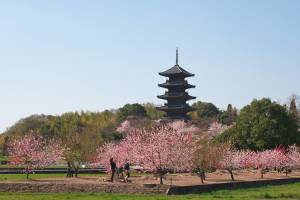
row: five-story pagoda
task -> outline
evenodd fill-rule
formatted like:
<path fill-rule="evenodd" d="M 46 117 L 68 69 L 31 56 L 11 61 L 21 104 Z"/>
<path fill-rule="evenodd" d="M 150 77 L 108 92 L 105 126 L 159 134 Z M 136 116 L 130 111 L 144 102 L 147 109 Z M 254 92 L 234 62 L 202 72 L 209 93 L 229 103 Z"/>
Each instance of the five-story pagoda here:
<path fill-rule="evenodd" d="M 159 75 L 163 76 L 168 77 L 168 80 L 164 83 L 157 85 L 167 89 L 164 95 L 156 96 L 161 99 L 167 100 L 167 103 L 160 107 L 157 107 L 158 110 L 165 111 L 167 114 L 167 119 L 173 120 L 175 119 L 184 120 L 188 119 L 187 113 L 193 110 L 186 101 L 197 98 L 189 95 L 185 90 L 196 86 L 188 84 L 188 82 L 184 79 L 188 77 L 194 76 L 194 74 L 190 73 L 182 68 L 178 64 L 178 49 L 176 49 L 176 65 L 173 67 L 163 72 L 160 72 Z"/>

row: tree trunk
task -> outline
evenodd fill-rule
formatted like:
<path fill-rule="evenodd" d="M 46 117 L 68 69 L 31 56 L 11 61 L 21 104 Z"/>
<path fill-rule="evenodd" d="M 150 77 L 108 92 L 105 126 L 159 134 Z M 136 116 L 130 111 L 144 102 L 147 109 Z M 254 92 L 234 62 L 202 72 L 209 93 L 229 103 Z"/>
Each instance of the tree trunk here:
<path fill-rule="evenodd" d="M 158 176 L 160 176 L 160 183 L 162 186 L 163 182 L 163 174 L 162 173 Z"/>
<path fill-rule="evenodd" d="M 79 177 L 78 176 L 78 170 L 79 170 L 77 166 L 75 169 L 75 178 Z"/>
<path fill-rule="evenodd" d="M 200 168 L 197 169 L 197 174 L 200 178 L 201 179 L 201 183 L 204 183 L 204 180 L 206 180 L 206 178 L 204 170 L 203 170 Z"/>
<path fill-rule="evenodd" d="M 202 175 L 204 180 L 206 180 L 206 175 L 204 170 L 202 170 Z"/>
<path fill-rule="evenodd" d="M 201 183 L 203 184 L 204 182 L 204 178 L 202 174 L 200 174 Z"/>
<path fill-rule="evenodd" d="M 70 162 L 67 162 L 67 167 L 68 165 L 67 172 L 67 176 L 65 177 L 72 177 L 72 168 Z"/>
<path fill-rule="evenodd" d="M 228 169 L 229 174 L 230 172 L 231 180 L 234 181 L 234 177 L 233 172 L 231 169 Z"/>
<path fill-rule="evenodd" d="M 261 171 L 261 179 L 263 179 L 264 170 L 262 168 Z"/>
<path fill-rule="evenodd" d="M 27 165 L 26 169 L 25 173 L 26 171 L 26 178 L 28 181 L 29 177 L 29 167 Z"/>

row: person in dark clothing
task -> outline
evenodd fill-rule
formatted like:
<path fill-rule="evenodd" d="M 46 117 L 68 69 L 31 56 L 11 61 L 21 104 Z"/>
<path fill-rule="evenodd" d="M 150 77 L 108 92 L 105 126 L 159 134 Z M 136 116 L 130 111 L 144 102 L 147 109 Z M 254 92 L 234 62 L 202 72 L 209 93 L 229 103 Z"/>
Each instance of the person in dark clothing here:
<path fill-rule="evenodd" d="M 68 167 L 67 176 L 68 177 L 73 177 L 74 175 L 74 170 L 70 162 L 67 162 Z"/>
<path fill-rule="evenodd" d="M 125 177 L 124 178 L 125 182 L 128 182 L 128 178 L 130 177 L 130 165 L 128 161 L 126 161 L 126 163 L 124 165 Z"/>
<path fill-rule="evenodd" d="M 108 161 L 110 161 L 111 171 L 111 182 L 113 182 L 114 178 L 114 176 L 116 172 L 117 167 L 115 162 L 114 162 L 113 158 L 109 158 L 111 159 Z"/>
<path fill-rule="evenodd" d="M 122 166 L 118 168 L 118 170 L 117 174 L 120 181 L 124 181 L 124 172 L 123 174 L 124 171 Z"/>

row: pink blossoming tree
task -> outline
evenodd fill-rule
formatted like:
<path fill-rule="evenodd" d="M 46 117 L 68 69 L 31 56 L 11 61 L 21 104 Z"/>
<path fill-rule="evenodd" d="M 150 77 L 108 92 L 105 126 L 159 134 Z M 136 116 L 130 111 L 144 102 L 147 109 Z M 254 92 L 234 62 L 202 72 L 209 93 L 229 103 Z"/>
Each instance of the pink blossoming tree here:
<path fill-rule="evenodd" d="M 225 153 L 224 153 L 223 157 L 219 163 L 219 168 L 227 170 L 230 174 L 232 182 L 234 179 L 233 171 L 236 170 L 246 169 L 247 168 L 252 167 L 253 163 L 253 161 L 252 159 L 255 154 L 254 152 L 248 151 L 241 151 L 228 149 L 224 149 Z"/>
<path fill-rule="evenodd" d="M 285 156 L 286 156 L 284 161 L 282 165 L 283 169 L 281 170 L 284 170 L 286 174 L 287 177 L 288 173 L 295 169 L 298 169 L 300 166 L 300 152 L 298 147 L 294 145 L 289 147 L 285 150 Z"/>
<path fill-rule="evenodd" d="M 133 127 L 132 128 L 130 121 L 128 120 L 126 120 L 120 124 L 119 127 L 117 127 L 116 131 L 122 133 L 126 133 L 130 131 Z"/>
<path fill-rule="evenodd" d="M 288 158 L 283 148 L 274 148 L 276 149 L 261 151 L 263 152 L 256 152 L 254 156 L 252 158 L 254 162 L 254 167 L 260 170 L 261 174 L 261 178 L 263 178 L 264 173 L 268 170 L 277 169 L 281 169 L 287 166 Z"/>
<path fill-rule="evenodd" d="M 10 164 L 16 166 L 24 166 L 26 175 L 28 180 L 29 174 L 32 170 L 36 168 L 40 168 L 51 165 L 55 164 L 57 160 L 61 159 L 63 154 L 64 150 L 60 145 L 60 144 L 53 140 L 46 141 L 40 136 L 36 136 L 32 134 L 29 134 L 20 139 L 16 139 L 9 144 L 8 151 Z"/>
<path fill-rule="evenodd" d="M 288 148 L 287 156 L 289 161 L 288 164 L 291 170 L 292 169 L 296 169 L 300 168 L 300 150 L 297 146 L 293 145 Z"/>
<path fill-rule="evenodd" d="M 185 122 L 181 120 L 176 120 L 174 121 L 167 124 L 167 125 L 172 128 L 179 132 L 184 133 L 191 133 L 193 134 L 199 131 L 199 129 L 194 125 L 189 122 Z"/>
<path fill-rule="evenodd" d="M 178 172 L 191 170 L 193 145 L 192 133 L 182 133 L 166 125 L 164 126 L 160 125 L 146 129 L 136 129 L 131 131 L 124 140 L 117 144 L 108 143 L 99 149 L 99 156 L 97 161 L 108 169 L 109 169 L 109 158 L 114 158 L 118 165 L 121 165 L 126 160 L 137 165 L 141 166 L 144 171 L 152 172 L 158 174 L 160 180 L 160 184 L 163 184 L 163 176 L 170 171 Z"/>
<path fill-rule="evenodd" d="M 208 127 L 208 131 L 207 129 L 206 133 L 208 137 L 209 138 L 213 138 L 219 135 L 231 127 L 231 126 L 224 125 L 220 123 L 216 122 L 211 123 Z"/>

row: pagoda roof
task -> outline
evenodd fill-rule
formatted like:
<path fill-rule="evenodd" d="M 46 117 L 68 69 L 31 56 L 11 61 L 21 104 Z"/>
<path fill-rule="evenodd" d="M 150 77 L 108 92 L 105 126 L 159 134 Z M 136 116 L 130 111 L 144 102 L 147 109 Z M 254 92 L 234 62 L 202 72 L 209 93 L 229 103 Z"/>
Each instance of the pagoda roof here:
<path fill-rule="evenodd" d="M 196 99 L 196 97 L 191 96 L 186 93 L 174 93 L 174 94 L 166 92 L 166 94 L 157 96 L 158 98 L 163 99 L 167 99 L 165 100 L 172 99 L 185 99 L 187 100 Z"/>
<path fill-rule="evenodd" d="M 187 83 L 186 81 L 184 82 L 180 81 L 182 82 L 175 82 L 167 81 L 167 82 L 159 84 L 158 85 L 158 86 L 166 88 L 174 87 L 178 87 L 191 88 L 195 88 L 195 86 Z"/>
<path fill-rule="evenodd" d="M 176 65 L 169 69 L 163 72 L 158 73 L 163 76 L 169 77 L 170 76 L 179 76 L 190 77 L 195 75 L 187 71 L 181 67 L 177 64 Z"/>
<path fill-rule="evenodd" d="M 193 111 L 194 109 L 188 105 L 183 105 L 173 106 L 163 105 L 165 106 L 157 107 L 157 109 L 164 111 L 185 111 L 190 112 L 188 111 Z"/>

